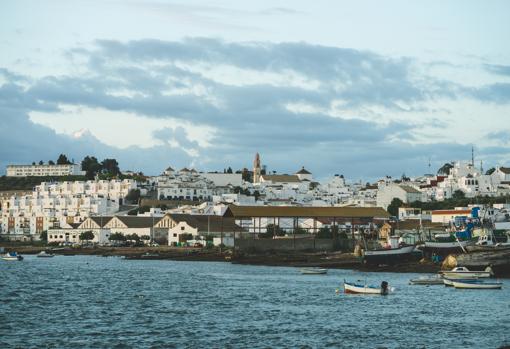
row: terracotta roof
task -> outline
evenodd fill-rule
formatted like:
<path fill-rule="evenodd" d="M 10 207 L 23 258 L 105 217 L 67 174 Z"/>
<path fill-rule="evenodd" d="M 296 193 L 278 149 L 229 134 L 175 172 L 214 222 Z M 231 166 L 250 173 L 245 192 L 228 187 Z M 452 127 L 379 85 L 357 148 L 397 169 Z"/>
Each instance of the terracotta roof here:
<path fill-rule="evenodd" d="M 282 183 L 291 182 L 300 182 L 299 176 L 295 175 L 262 175 L 261 177 L 266 181 L 270 181 L 274 183 L 277 182 L 284 182 Z"/>
<path fill-rule="evenodd" d="M 295 173 L 298 174 L 312 174 L 304 168 L 304 166 L 297 172 Z"/>
<path fill-rule="evenodd" d="M 321 217 L 352 218 L 371 218 L 375 217 L 384 218 L 389 218 L 389 215 L 387 211 L 379 207 L 306 207 L 284 206 L 244 206 L 230 205 L 223 217 L 302 217 L 306 218 Z"/>
<path fill-rule="evenodd" d="M 456 214 L 460 215 L 471 214 L 471 210 L 434 210 L 433 212 L 432 210 L 432 215 L 451 215 Z"/>

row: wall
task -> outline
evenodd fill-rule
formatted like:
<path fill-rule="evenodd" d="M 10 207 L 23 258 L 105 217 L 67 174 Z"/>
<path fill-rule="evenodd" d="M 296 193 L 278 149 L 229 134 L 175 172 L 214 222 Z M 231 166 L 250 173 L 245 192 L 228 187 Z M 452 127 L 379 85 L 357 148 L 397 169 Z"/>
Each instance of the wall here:
<path fill-rule="evenodd" d="M 322 251 L 333 251 L 335 246 L 334 240 L 330 239 L 297 238 L 295 239 L 256 239 L 244 238 L 242 239 L 236 238 L 235 243 L 235 247 L 241 250 L 249 250 L 261 252 L 262 251 L 305 251 L 309 250 Z"/>

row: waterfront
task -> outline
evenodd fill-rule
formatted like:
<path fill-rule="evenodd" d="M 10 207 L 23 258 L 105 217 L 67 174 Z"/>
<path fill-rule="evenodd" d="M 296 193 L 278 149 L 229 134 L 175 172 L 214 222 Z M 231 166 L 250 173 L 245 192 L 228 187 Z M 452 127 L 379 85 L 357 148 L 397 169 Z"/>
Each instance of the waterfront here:
<path fill-rule="evenodd" d="M 0 306 L 0 347 L 38 347 L 60 348 L 84 347 L 97 348 L 238 347 L 389 347 L 443 347 L 458 348 L 475 347 L 492 348 L 510 344 L 510 287 L 508 279 L 504 280 L 503 290 L 463 291 L 437 286 L 409 286 L 408 281 L 419 274 L 365 273 L 347 270 L 330 270 L 326 276 L 304 276 L 296 268 L 238 265 L 229 263 L 126 260 L 116 257 L 76 256 L 58 256 L 46 260 L 27 255 L 23 262 L 0 263 L 0 291 L 2 295 Z M 398 292 L 387 297 L 334 294 L 344 278 L 354 280 L 366 278 L 374 283 L 387 280 Z"/>

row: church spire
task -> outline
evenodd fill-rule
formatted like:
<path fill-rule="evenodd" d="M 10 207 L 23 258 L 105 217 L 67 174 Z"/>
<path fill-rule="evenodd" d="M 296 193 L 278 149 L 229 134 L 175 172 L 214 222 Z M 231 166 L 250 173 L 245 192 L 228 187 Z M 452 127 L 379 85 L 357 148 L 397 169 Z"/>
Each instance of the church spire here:
<path fill-rule="evenodd" d="M 258 154 L 257 152 L 253 163 L 253 184 L 258 183 L 260 182 L 261 168 L 259 152 Z"/>

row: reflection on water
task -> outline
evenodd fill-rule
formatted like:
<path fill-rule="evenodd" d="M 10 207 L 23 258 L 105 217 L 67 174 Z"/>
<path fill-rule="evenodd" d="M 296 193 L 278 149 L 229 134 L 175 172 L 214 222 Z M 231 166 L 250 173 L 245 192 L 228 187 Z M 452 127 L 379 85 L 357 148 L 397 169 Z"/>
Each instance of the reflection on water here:
<path fill-rule="evenodd" d="M 327 347 L 338 348 L 382 347 L 393 348 L 406 347 L 493 348 L 510 343 L 510 284 L 506 279 L 503 290 L 457 290 L 440 286 L 410 286 L 407 282 L 417 274 L 366 273 L 344 270 L 330 270 L 327 275 L 302 275 L 294 268 L 235 265 L 224 263 L 125 260 L 113 257 L 78 256 L 43 259 L 27 256 L 23 262 L 0 262 L 0 347 L 48 347 L 53 348 L 86 347 L 95 348 L 244 347 Z M 375 284 L 386 279 L 398 292 L 388 297 L 335 294 L 344 278 L 350 280 L 366 279 Z"/>

